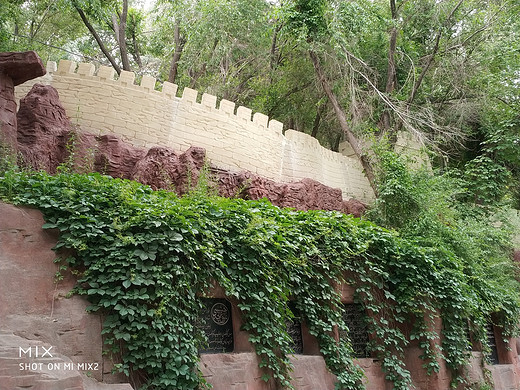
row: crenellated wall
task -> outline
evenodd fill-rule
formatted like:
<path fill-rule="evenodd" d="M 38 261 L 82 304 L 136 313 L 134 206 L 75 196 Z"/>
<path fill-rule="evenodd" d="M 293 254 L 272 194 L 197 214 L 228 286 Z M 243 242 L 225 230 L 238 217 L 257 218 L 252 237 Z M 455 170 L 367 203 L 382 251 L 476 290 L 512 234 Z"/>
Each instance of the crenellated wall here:
<path fill-rule="evenodd" d="M 245 107 L 235 107 L 235 103 L 207 94 L 200 95 L 198 91 L 188 88 L 182 90 L 182 97 L 177 96 L 178 86 L 164 81 L 161 91 L 156 90 L 157 81 L 151 76 L 142 76 L 139 86 L 135 84 L 135 73 L 123 71 L 116 80 L 113 68 L 102 66 L 98 69 L 92 64 L 62 60 L 56 68 L 55 62 L 49 62 L 46 75 L 16 87 L 16 99 L 23 97 L 35 83 L 50 84 L 58 90 L 61 101 L 73 123 L 79 125 L 81 130 L 97 134 L 116 134 L 133 145 L 145 147 L 167 146 L 179 151 L 186 151 L 191 145 L 206 148 L 208 158 L 217 167 L 238 171 L 247 170 L 278 182 L 291 182 L 306 178 L 314 179 L 328 186 L 341 189 L 344 198 L 355 198 L 369 203 L 375 197 L 358 160 L 323 148 L 317 140 L 306 134 L 292 130 L 283 131 L 283 124 Z"/>

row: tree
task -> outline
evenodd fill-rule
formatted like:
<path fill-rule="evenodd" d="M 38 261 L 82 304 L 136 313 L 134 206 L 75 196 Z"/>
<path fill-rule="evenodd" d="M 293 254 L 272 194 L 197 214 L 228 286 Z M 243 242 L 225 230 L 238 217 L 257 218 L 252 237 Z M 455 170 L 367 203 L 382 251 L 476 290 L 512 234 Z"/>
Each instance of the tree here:
<path fill-rule="evenodd" d="M 98 22 L 104 22 L 113 29 L 115 40 L 119 46 L 120 50 L 121 60 L 124 70 L 130 70 L 126 46 L 125 31 L 128 8 L 127 0 L 123 0 L 123 11 L 121 14 L 116 7 L 118 18 L 115 13 L 110 11 L 114 10 L 115 3 L 111 1 L 103 4 L 93 1 L 71 0 L 71 4 L 77 12 L 85 26 L 92 35 L 104 55 L 119 75 L 121 72 L 121 67 L 111 51 L 106 45 L 103 39 L 91 21 L 91 18 Z M 108 17 L 110 14 L 110 23 L 103 19 Z"/>
<path fill-rule="evenodd" d="M 294 0 L 284 3 L 283 12 L 286 25 L 300 46 L 306 47 L 315 70 L 316 77 L 334 110 L 336 118 L 345 137 L 362 163 L 366 175 L 377 194 L 373 155 L 366 149 L 364 138 L 368 129 L 373 129 L 372 135 L 389 139 L 394 144 L 401 129 L 411 132 L 421 139 L 446 139 L 452 137 L 464 138 L 467 134 L 459 129 L 461 121 L 465 121 L 464 112 L 453 109 L 453 102 L 458 101 L 460 105 L 476 104 L 477 100 L 469 101 L 468 94 L 481 95 L 468 83 L 475 68 L 460 74 L 454 73 L 472 58 L 490 37 L 485 33 L 494 26 L 499 15 L 505 15 L 511 8 L 512 2 L 497 6 L 493 2 L 453 0 L 447 1 L 377 1 Z M 445 114 L 446 107 L 459 116 Z M 382 45 L 383 35 L 387 41 Z"/>
<path fill-rule="evenodd" d="M 264 37 L 267 30 L 266 16 L 270 6 L 263 0 L 246 1 L 242 0 L 227 1 L 220 0 L 174 1 L 159 1 L 154 12 L 154 26 L 157 33 L 154 37 L 154 53 L 162 58 L 162 73 L 169 81 L 217 94 L 225 98 L 239 101 L 252 92 L 248 85 L 249 81 L 260 73 L 260 65 L 265 63 L 265 51 L 268 50 L 269 40 Z"/>
<path fill-rule="evenodd" d="M 0 44 L 2 51 L 15 51 L 36 50 L 44 60 L 64 58 L 70 53 L 70 42 L 82 36 L 80 25 L 68 7 L 67 0 L 50 1 L 52 0 L 32 1 L 10 0 L 1 6 L 0 15 L 0 33 L 2 37 Z"/>

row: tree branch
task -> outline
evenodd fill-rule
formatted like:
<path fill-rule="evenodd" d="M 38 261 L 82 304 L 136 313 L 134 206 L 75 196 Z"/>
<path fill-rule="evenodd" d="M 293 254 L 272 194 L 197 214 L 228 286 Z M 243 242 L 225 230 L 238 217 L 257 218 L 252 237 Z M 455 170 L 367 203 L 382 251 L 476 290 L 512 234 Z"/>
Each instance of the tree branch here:
<path fill-rule="evenodd" d="M 395 59 L 397 36 L 397 28 L 394 24 L 390 31 L 390 36 L 388 54 L 388 58 L 387 79 L 385 91 L 387 94 L 391 94 L 395 90 L 397 83 L 397 77 Z M 384 129 L 388 131 L 391 127 L 390 118 L 390 112 L 387 107 L 383 112 L 381 120 Z M 397 21 L 397 10 L 395 0 L 390 0 L 392 19 L 395 24 Z"/>
<path fill-rule="evenodd" d="M 423 68 L 419 76 L 414 85 L 410 95 L 406 103 L 411 103 L 414 99 L 423 80 L 430 67 L 433 62 L 434 58 L 438 51 L 439 47 L 440 39 L 442 35 L 442 29 L 453 16 L 457 10 L 462 4 L 464 0 L 460 0 L 457 4 L 451 11 L 442 27 L 438 31 L 435 38 L 435 42 L 434 47 L 428 58 L 426 65 Z"/>
<path fill-rule="evenodd" d="M 364 154 L 359 140 L 350 127 L 347 120 L 346 115 L 342 108 L 327 79 L 321 66 L 318 56 L 314 51 L 310 50 L 309 53 L 317 76 L 328 99 L 332 105 L 338 121 L 347 141 L 348 141 L 356 155 L 360 161 L 364 170 L 366 176 L 376 196 L 378 194 L 375 175 L 373 168 L 366 154 Z"/>
<path fill-rule="evenodd" d="M 98 44 L 101 50 L 105 56 L 114 68 L 118 75 L 121 73 L 121 69 L 117 63 L 114 58 L 107 49 L 103 43 L 101 39 L 93 27 L 88 20 L 88 19 L 82 9 L 73 1 L 73 5 L 83 22 L 94 38 Z"/>
<path fill-rule="evenodd" d="M 120 19 L 119 30 L 115 32 L 119 37 L 119 45 L 122 63 L 123 65 L 123 69 L 127 71 L 131 71 L 130 62 L 129 62 L 127 46 L 126 45 L 126 29 L 128 10 L 128 0 L 123 0 L 123 7 L 122 12 L 120 15 Z"/>

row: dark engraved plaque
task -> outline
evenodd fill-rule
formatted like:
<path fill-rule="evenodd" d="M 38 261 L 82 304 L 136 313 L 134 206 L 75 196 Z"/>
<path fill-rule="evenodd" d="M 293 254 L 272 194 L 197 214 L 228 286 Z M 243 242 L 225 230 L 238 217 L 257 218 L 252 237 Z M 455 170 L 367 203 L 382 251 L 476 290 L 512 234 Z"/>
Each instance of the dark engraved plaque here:
<path fill-rule="evenodd" d="M 234 348 L 232 314 L 231 303 L 224 299 L 208 298 L 202 298 L 203 307 L 196 326 L 202 329 L 208 340 L 207 344 L 203 348 L 199 349 L 199 353 L 217 353 L 232 352 Z"/>
<path fill-rule="evenodd" d="M 362 305 L 356 304 L 343 304 L 343 314 L 342 312 L 343 319 L 348 328 L 348 332 L 346 329 L 340 329 L 340 338 L 346 339 L 350 337 L 351 344 L 354 351 L 354 357 L 361 358 L 369 357 L 368 348 L 368 333 L 366 324 L 364 320 L 365 316 Z"/>
<path fill-rule="evenodd" d="M 294 316 L 294 318 L 286 323 L 287 327 L 287 331 L 292 340 L 291 347 L 295 354 L 303 354 L 303 341 L 301 325 L 301 319 L 299 311 L 293 302 L 289 302 L 288 306 Z"/>
<path fill-rule="evenodd" d="M 488 357 L 490 364 L 494 365 L 498 365 L 499 363 L 498 353 L 494 331 L 494 328 L 492 323 L 488 323 L 486 329 L 487 335 L 487 339 L 490 350 L 490 354 Z"/>

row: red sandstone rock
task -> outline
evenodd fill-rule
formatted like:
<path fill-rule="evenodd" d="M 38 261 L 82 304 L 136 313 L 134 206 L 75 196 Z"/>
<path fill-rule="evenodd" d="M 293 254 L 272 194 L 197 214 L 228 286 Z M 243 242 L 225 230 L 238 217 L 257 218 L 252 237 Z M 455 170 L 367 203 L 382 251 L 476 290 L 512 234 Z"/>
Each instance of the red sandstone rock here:
<path fill-rule="evenodd" d="M 173 190 L 180 194 L 186 193 L 190 188 L 196 184 L 205 161 L 205 150 L 201 148 L 192 147 L 185 152 L 179 155 L 174 151 L 165 147 L 154 147 L 149 149 L 146 155 L 136 162 L 132 174 L 133 179 L 142 183 L 149 185 L 154 189 L 166 189 Z"/>
<path fill-rule="evenodd" d="M 0 143 L 5 144 L 16 152 L 16 131 L 17 127 L 16 118 L 16 105 L 14 93 L 14 86 L 18 85 L 28 80 L 45 75 L 45 69 L 41 60 L 34 51 L 22 53 L 0 53 Z"/>
<path fill-rule="evenodd" d="M 87 302 L 83 297 L 75 296 L 66 299 L 67 294 L 75 285 L 75 278 L 69 274 L 59 284 L 55 284 L 54 276 L 58 268 L 54 261 L 56 255 L 52 249 L 56 243 L 57 237 L 56 232 L 42 229 L 44 221 L 41 213 L 35 209 L 22 208 L 0 203 L 0 382 L 0 389 L 26 389 L 57 390 L 74 389 L 81 390 L 120 389 L 132 390 L 129 385 L 104 386 L 85 377 L 77 370 L 48 370 L 40 368 L 20 371 L 18 364 L 49 360 L 20 357 L 18 347 L 25 348 L 39 346 L 52 347 L 53 362 L 59 364 L 67 362 L 79 363 L 88 362 L 97 362 L 100 369 L 91 371 L 93 378 L 109 383 L 121 379 L 110 375 L 109 362 L 103 352 L 103 340 L 101 334 L 101 317 L 86 313 Z"/>
<path fill-rule="evenodd" d="M 116 136 L 110 135 L 94 136 L 90 134 L 82 134 L 80 137 L 79 148 L 82 150 L 81 155 L 85 162 L 92 165 L 95 171 L 114 177 L 128 179 L 133 179 L 133 173 L 136 163 L 146 155 L 146 150 L 134 147 L 126 143 Z M 81 161 L 76 161 L 80 167 L 86 165 Z"/>
<path fill-rule="evenodd" d="M 520 249 L 515 249 L 513 253 L 513 258 L 515 262 L 519 263 L 520 266 Z"/>
<path fill-rule="evenodd" d="M 21 84 L 29 80 L 45 75 L 46 71 L 42 61 L 35 51 L 29 51 L 27 52 L 8 52 L 0 53 L 0 72 L 9 76 L 12 80 L 14 86 Z"/>
<path fill-rule="evenodd" d="M 154 147 L 149 149 L 146 155 L 135 164 L 132 174 L 133 179 L 142 183 L 149 185 L 154 189 L 175 189 L 174 185 L 179 179 L 179 159 L 176 153 L 172 149 L 161 147 Z"/>
<path fill-rule="evenodd" d="M 23 158 L 23 164 L 37 170 L 41 169 L 54 174 L 58 165 L 64 161 L 67 154 L 67 145 L 71 129 L 71 125 L 64 109 L 59 100 L 58 92 L 51 86 L 39 84 L 35 84 L 25 98 L 20 101 L 20 108 L 17 115 L 18 128 L 17 133 L 18 148 Z"/>
<path fill-rule="evenodd" d="M 365 204 L 358 200 L 354 199 L 350 199 L 346 201 L 343 201 L 343 206 L 341 211 L 346 214 L 351 214 L 356 217 L 360 217 L 366 212 L 367 208 Z"/>
<path fill-rule="evenodd" d="M 0 143 L 8 146 L 14 149 L 16 148 L 16 110 L 17 106 L 15 101 L 14 86 L 11 78 L 6 74 L 0 72 Z"/>
<path fill-rule="evenodd" d="M 180 175 L 179 180 L 176 184 L 176 191 L 181 195 L 185 193 L 198 183 L 201 171 L 206 163 L 206 153 L 203 148 L 191 146 L 187 151 L 180 155 L 179 160 L 180 165 L 179 170 Z M 204 180 L 211 180 L 209 177 Z"/>
<path fill-rule="evenodd" d="M 294 207 L 303 210 L 317 209 L 330 210 L 342 210 L 342 197 L 341 190 L 331 188 L 311 179 L 304 179 L 295 183 L 288 183 L 286 189 L 285 193 L 280 205 L 286 207 Z"/>
<path fill-rule="evenodd" d="M 232 198 L 245 198 L 245 191 L 248 185 L 247 182 L 248 177 L 247 177 L 246 173 L 232 173 L 228 171 L 219 169 L 212 169 L 212 174 L 214 177 L 214 181 L 216 181 L 218 189 L 218 194 L 223 197 Z M 249 177 L 253 176 L 249 173 Z"/>
<path fill-rule="evenodd" d="M 266 198 L 272 203 L 278 206 L 281 206 L 281 202 L 285 195 L 287 185 L 282 183 L 277 183 L 273 181 L 248 172 L 245 172 L 241 174 L 244 179 L 243 184 L 246 188 L 242 191 L 244 199 L 256 200 Z"/>
<path fill-rule="evenodd" d="M 275 205 L 282 207 L 290 207 L 302 210 L 320 209 L 323 210 L 336 210 L 359 217 L 366 211 L 366 205 L 359 201 L 354 199 L 343 201 L 341 190 L 331 188 L 311 179 L 304 179 L 298 182 L 288 183 L 277 183 L 271 180 L 255 175 L 249 172 L 231 173 L 224 170 L 215 170 L 217 177 L 219 195 L 226 197 L 235 197 L 254 200 L 265 198 Z"/>

